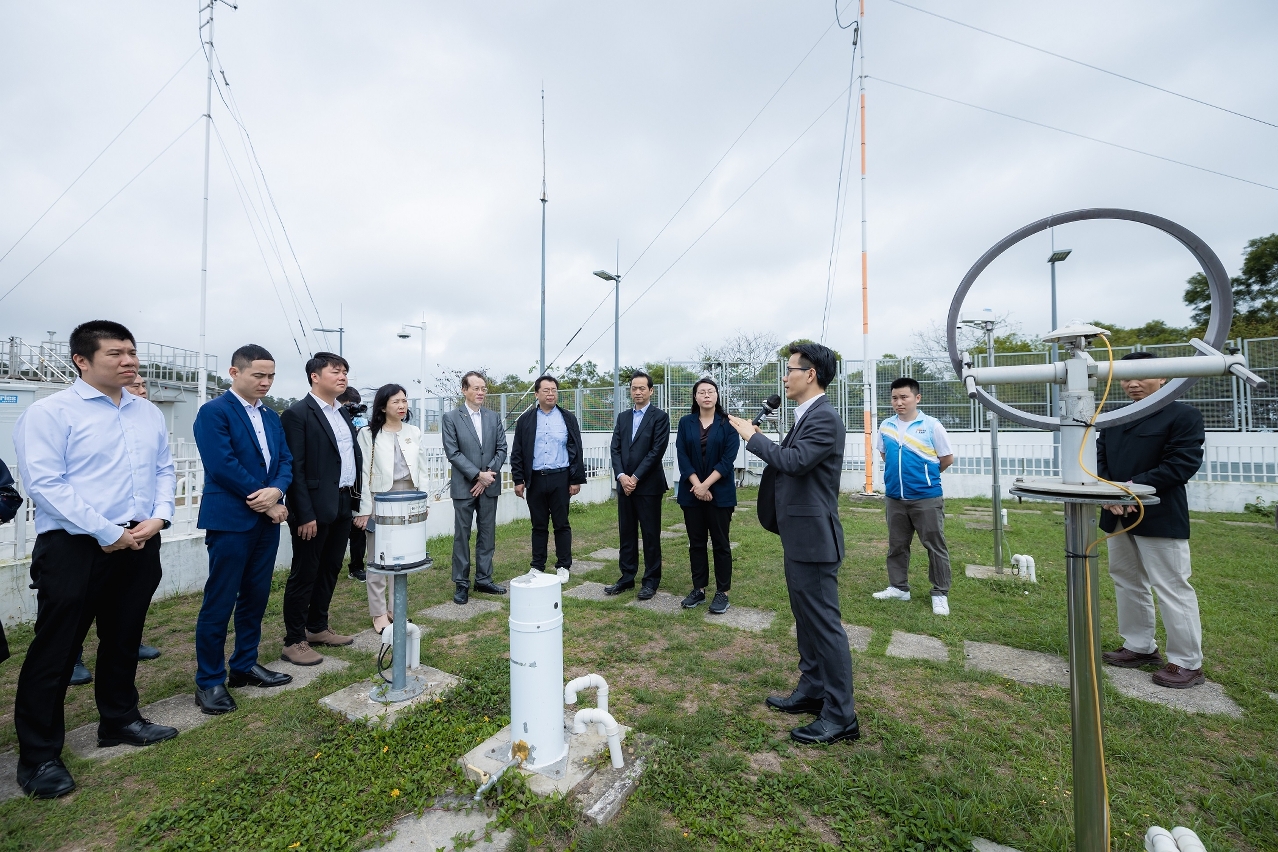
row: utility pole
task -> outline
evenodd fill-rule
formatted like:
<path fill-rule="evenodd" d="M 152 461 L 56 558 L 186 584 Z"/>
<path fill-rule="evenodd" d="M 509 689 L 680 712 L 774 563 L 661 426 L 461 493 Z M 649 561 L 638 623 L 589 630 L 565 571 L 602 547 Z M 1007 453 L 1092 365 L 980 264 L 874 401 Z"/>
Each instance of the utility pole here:
<path fill-rule="evenodd" d="M 211 94 L 214 80 L 212 67 L 213 47 L 214 10 L 217 0 L 208 0 L 206 6 L 201 9 L 201 13 L 207 13 L 207 18 L 200 23 L 200 35 L 207 62 L 206 103 L 206 117 L 203 175 L 203 207 L 198 352 L 196 368 L 196 400 L 197 408 L 205 402 L 207 380 L 205 373 L 207 306 L 208 228 L 211 121 Z"/>
<path fill-rule="evenodd" d="M 1057 251 L 1054 246 L 1054 228 L 1051 232 L 1052 250 L 1048 260 L 1051 270 L 1051 328 L 1053 333 L 1059 328 L 1057 306 L 1056 264 L 1066 259 L 1072 253 L 1069 249 Z M 1054 382 L 1050 388 L 1050 415 L 1054 417 L 1060 417 L 1059 402 L 1059 387 Z M 1060 451 L 1061 434 L 1059 430 L 1053 430 L 1053 460 L 1054 466 L 1058 472 L 1061 464 Z M 1051 364 L 1057 364 L 1059 357 L 1058 343 L 1053 339 L 1050 350 Z"/>
<path fill-rule="evenodd" d="M 546 189 L 546 157 L 545 134 L 545 101 L 543 88 L 541 93 L 542 107 L 543 182 L 541 198 L 542 215 L 541 228 L 541 270 L 540 333 L 539 376 L 545 374 L 547 366 L 545 349 L 546 333 L 546 205 L 548 201 Z"/>
<path fill-rule="evenodd" d="M 863 388 L 863 425 L 865 465 L 864 495 L 873 494 L 873 473 L 874 467 L 872 438 L 874 426 L 873 398 L 875 389 L 876 372 L 870 358 L 869 327 L 866 177 L 866 120 L 865 55 L 863 21 L 865 14 L 865 0 L 860 0 L 857 36 L 861 39 L 861 74 L 859 78 L 861 223 L 862 330 L 863 362 L 862 366 Z"/>

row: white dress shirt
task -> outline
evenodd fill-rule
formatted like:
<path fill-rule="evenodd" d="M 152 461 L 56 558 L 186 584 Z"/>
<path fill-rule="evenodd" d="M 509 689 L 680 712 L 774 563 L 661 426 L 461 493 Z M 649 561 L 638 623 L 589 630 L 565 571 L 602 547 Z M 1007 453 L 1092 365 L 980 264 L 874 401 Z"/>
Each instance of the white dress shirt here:
<path fill-rule="evenodd" d="M 811 407 L 823 394 L 817 394 L 795 408 L 794 413 L 794 427 L 796 427 L 802 417 Z"/>
<path fill-rule="evenodd" d="M 122 390 L 120 405 L 79 378 L 71 387 L 35 402 L 18 419 L 13 434 L 23 486 L 35 505 L 36 533 L 63 530 L 74 535 L 91 535 L 103 546 L 115 543 L 122 533 L 121 524 L 151 519 L 172 520 L 176 479 L 164 417 L 156 405 Z"/>
<path fill-rule="evenodd" d="M 232 389 L 231 392 L 243 406 L 255 432 L 267 469 L 269 470 L 272 458 L 269 448 L 261 412 L 263 405 L 260 399 L 251 405 Z"/>
<path fill-rule="evenodd" d="M 651 403 L 643 407 L 634 409 L 634 415 L 632 421 L 632 433 L 631 437 L 633 441 L 642 423 L 642 421 Z"/>
<path fill-rule="evenodd" d="M 482 426 L 482 407 L 479 409 L 471 409 L 468 403 L 464 406 L 474 428 L 480 445 L 482 450 L 483 439 Z"/>
<path fill-rule="evenodd" d="M 319 405 L 335 435 L 341 460 L 341 471 L 338 484 L 339 488 L 353 486 L 355 482 L 356 470 L 354 451 L 354 443 L 348 423 L 342 415 L 337 405 L 331 405 L 318 397 L 312 391 L 310 395 Z"/>

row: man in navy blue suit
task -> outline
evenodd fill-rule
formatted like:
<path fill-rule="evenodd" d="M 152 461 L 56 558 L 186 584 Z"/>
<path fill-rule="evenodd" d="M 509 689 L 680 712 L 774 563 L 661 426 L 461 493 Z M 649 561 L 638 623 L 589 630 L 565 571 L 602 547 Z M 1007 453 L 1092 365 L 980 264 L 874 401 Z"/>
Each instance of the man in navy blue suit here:
<path fill-rule="evenodd" d="M 273 384 L 275 369 L 274 357 L 263 347 L 251 344 L 239 348 L 232 356 L 230 391 L 200 407 L 193 429 L 206 476 L 198 524 L 205 531 L 210 571 L 196 628 L 196 703 L 204 714 L 219 715 L 237 709 L 227 688 L 226 633 L 233 612 L 235 621 L 235 648 L 229 662 L 229 686 L 281 686 L 292 681 L 290 675 L 269 670 L 258 663 L 258 645 L 280 538 L 280 525 L 289 514 L 282 501 L 292 479 L 292 457 L 277 413 L 261 403 Z"/>

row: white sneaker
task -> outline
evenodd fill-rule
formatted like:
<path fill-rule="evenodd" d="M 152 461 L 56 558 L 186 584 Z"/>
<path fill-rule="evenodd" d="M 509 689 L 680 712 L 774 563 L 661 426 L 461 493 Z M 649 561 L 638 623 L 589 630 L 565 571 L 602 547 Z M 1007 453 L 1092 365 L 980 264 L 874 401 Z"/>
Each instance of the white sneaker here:
<path fill-rule="evenodd" d="M 903 591 L 891 586 L 879 592 L 873 593 L 872 597 L 879 600 L 892 600 L 909 601 L 911 597 L 910 591 Z"/>
<path fill-rule="evenodd" d="M 932 610 L 935 615 L 946 616 L 950 614 L 948 599 L 946 595 L 934 595 L 932 598 Z"/>

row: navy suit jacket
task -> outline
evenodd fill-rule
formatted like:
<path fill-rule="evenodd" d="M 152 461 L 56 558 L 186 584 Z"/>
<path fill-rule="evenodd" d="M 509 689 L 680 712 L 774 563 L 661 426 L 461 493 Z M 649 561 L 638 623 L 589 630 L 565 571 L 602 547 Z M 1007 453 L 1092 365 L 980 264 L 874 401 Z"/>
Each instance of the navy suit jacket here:
<path fill-rule="evenodd" d="M 718 469 L 721 478 L 711 486 L 714 504 L 720 507 L 735 506 L 737 502 L 734 478 L 734 466 L 740 443 L 740 436 L 731 426 L 726 417 L 717 415 L 708 432 L 705 452 L 703 456 L 700 440 L 701 430 L 699 414 L 688 414 L 680 419 L 676 441 L 676 447 L 680 478 L 677 499 L 681 506 L 694 506 L 700 502 L 691 491 L 690 476 L 695 473 L 702 482 Z"/>
<path fill-rule="evenodd" d="M 611 456 L 614 480 L 623 473 L 634 476 L 639 480 L 633 495 L 661 495 L 668 489 L 663 460 L 669 441 L 670 424 L 668 414 L 650 403 L 632 441 L 631 434 L 633 428 L 634 408 L 622 412 L 617 418 L 611 443 Z"/>
<path fill-rule="evenodd" d="M 278 415 L 264 405 L 261 414 L 271 461 L 268 469 L 250 419 L 238 397 L 229 391 L 200 407 L 193 428 L 205 473 L 205 482 L 198 523 L 200 529 L 226 531 L 246 531 L 252 529 L 262 515 L 246 505 L 248 495 L 264 487 L 276 487 L 286 494 L 292 479 L 292 458 Z"/>

